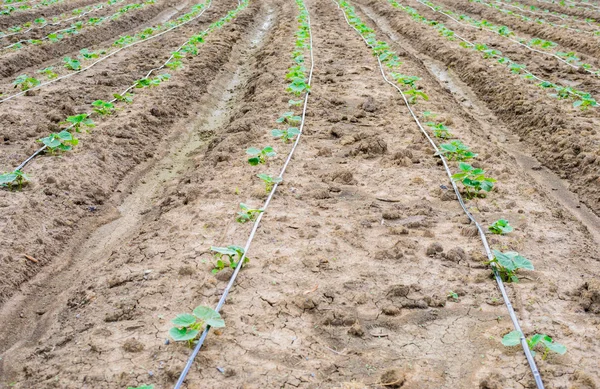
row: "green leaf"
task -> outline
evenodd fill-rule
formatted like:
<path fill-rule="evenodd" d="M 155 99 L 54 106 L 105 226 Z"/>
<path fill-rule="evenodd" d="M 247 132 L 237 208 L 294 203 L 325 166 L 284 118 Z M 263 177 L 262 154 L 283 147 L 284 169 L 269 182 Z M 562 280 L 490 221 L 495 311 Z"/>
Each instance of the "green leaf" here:
<path fill-rule="evenodd" d="M 520 344 L 521 340 L 521 332 L 517 331 L 512 331 L 504 336 L 502 339 L 501 343 L 505 346 L 515 346 Z"/>
<path fill-rule="evenodd" d="M 172 327 L 169 331 L 169 335 L 176 341 L 186 341 L 190 340 L 195 339 L 199 332 L 198 330 L 189 329 L 185 328 L 180 329 L 176 327 Z"/>
<path fill-rule="evenodd" d="M 250 155 L 257 155 L 261 153 L 261 150 L 257 148 L 253 147 L 246 149 L 246 153 Z"/>
<path fill-rule="evenodd" d="M 567 350 L 566 346 L 563 345 L 559 343 L 553 342 L 552 338 L 548 337 L 550 336 L 545 335 L 542 339 L 541 341 L 545 346 L 547 348 L 551 351 L 555 352 L 561 355 L 565 354 Z"/>
<path fill-rule="evenodd" d="M 202 320 L 208 325 L 212 327 L 217 328 L 225 327 L 225 323 L 220 314 L 214 310 L 208 307 L 203 306 L 199 306 L 194 309 L 193 314 L 197 317 Z"/>
<path fill-rule="evenodd" d="M 129 387 L 126 389 L 154 389 L 154 386 L 152 385 L 140 385 L 142 386 L 134 387 Z"/>
<path fill-rule="evenodd" d="M 174 319 L 172 321 L 173 324 L 178 327 L 188 327 L 196 323 L 196 317 L 190 314 L 184 313 L 185 314 L 180 314 Z"/>

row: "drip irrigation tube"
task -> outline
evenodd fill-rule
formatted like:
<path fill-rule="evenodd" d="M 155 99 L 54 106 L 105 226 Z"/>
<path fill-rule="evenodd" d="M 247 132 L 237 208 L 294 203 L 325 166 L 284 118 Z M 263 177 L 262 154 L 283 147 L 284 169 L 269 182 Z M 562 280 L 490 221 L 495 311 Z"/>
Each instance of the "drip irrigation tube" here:
<path fill-rule="evenodd" d="M 567 61 L 555 54 L 547 52 L 542 51 L 531 47 L 517 40 L 511 38 L 507 36 L 501 34 L 497 31 L 490 29 L 485 28 L 485 30 L 493 33 L 530 50 L 537 53 L 550 56 L 567 65 L 573 68 L 578 70 L 582 69 L 588 72 L 588 73 L 596 75 L 596 73 L 588 69 L 583 68 Z M 425 3 L 421 0 L 414 0 L 417 2 L 425 6 L 429 7 L 432 11 L 437 12 L 449 18 L 455 22 L 461 25 L 479 30 L 480 28 L 476 26 L 466 23 L 461 22 L 452 16 L 441 10 L 435 9 L 435 7 Z"/>
<path fill-rule="evenodd" d="M 210 7 L 211 1 L 209 0 L 208 1 L 209 6 L 203 9 L 200 14 L 176 26 L 170 28 L 157 34 L 144 39 L 124 46 L 110 53 L 87 66 L 82 68 L 79 70 L 46 82 L 42 83 L 37 86 L 10 96 L 0 100 L 0 103 L 6 102 L 19 96 L 23 95 L 29 91 L 37 90 L 45 86 L 73 76 L 83 72 L 111 57 L 123 50 L 142 43 L 149 41 L 180 27 L 197 19 Z"/>
<path fill-rule="evenodd" d="M 262 208 L 263 212 L 260 213 L 254 223 L 250 234 L 244 248 L 244 252 L 237 265 L 214 311 L 219 312 L 225 303 L 227 296 L 234 284 L 238 274 L 242 267 L 244 260 L 257 231 L 261 220 L 267 209 L 280 183 L 275 183 L 268 196 Z M 179 378 L 173 389 L 180 389 L 188 373 L 210 330 L 210 326 L 207 325 L 202 333 Z M 302 114 L 299 129 L 299 133 L 285 162 L 280 173 L 279 177 L 283 178 L 283 176 L 289 164 L 299 142 L 304 128 L 308 99 L 311 91 L 307 91 L 305 96 Z M 307 85 L 311 85 L 314 66 L 312 30 L 310 24 L 310 16 L 306 7 L 308 24 L 310 33 L 310 52 L 311 64 Z"/>
<path fill-rule="evenodd" d="M 44 151 L 48 146 L 44 145 L 36 151 L 19 165 L 14 171 L 18 170 L 22 170 L 28 163 L 38 155 Z M 152 69 L 148 72 L 144 78 L 148 78 L 153 72 L 163 69 L 170 60 L 174 58 L 174 54 L 170 54 L 172 55 L 160 66 Z M 212 0 L 208 0 L 208 4 L 197 17 L 188 21 L 189 22 L 201 16 L 205 11 L 209 9 L 212 4 Z M 121 95 L 124 95 L 131 90 L 135 88 L 136 82 L 122 92 Z M 188 43 L 187 39 L 183 44 L 178 47 L 179 48 L 173 52 L 178 52 Z M 71 125 L 64 129 L 65 131 L 70 129 L 75 125 Z M 113 103 L 118 99 L 114 98 L 108 102 Z M 162 32 L 165 33 L 169 30 Z M 143 42 L 140 41 L 136 43 Z M 87 114 L 90 115 L 90 113 Z"/>
<path fill-rule="evenodd" d="M 436 155 L 440 157 L 444 167 L 460 205 L 463 211 L 466 215 L 476 226 L 487 256 L 490 261 L 495 258 L 491 251 L 484 231 L 480 224 L 468 210 L 460 192 L 454 180 L 446 159 L 440 151 L 436 144 L 427 132 L 412 109 L 406 97 L 400 88 L 395 84 L 389 81 L 386 75 L 380 59 L 377 57 L 380 71 L 384 81 L 393 87 L 399 92 L 405 103 L 412 117 L 417 125 L 429 142 L 434 150 Z M 503 298 L 515 330 L 521 334 L 520 341 L 538 389 L 545 389 L 539 371 L 520 326 L 519 322 L 509 298 L 502 280 L 497 270 L 496 266 L 492 263 L 491 265 L 494 276 Z M 348 25 L 357 31 L 367 46 L 371 47 L 365 38 L 355 27 L 351 25 L 344 11 L 340 7 L 336 0 L 332 0 L 342 12 Z"/>

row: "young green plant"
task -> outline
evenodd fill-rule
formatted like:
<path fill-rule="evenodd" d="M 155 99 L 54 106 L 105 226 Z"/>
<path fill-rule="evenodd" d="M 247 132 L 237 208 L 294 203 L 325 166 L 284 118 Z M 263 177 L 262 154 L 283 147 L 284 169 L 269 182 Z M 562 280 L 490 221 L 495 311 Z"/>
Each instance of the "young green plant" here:
<path fill-rule="evenodd" d="M 489 230 L 494 234 L 502 235 L 507 234 L 513 231 L 513 227 L 509 225 L 508 221 L 504 219 L 499 219 L 493 224 L 489 226 Z"/>
<path fill-rule="evenodd" d="M 516 276 L 516 272 L 521 269 L 526 270 L 534 270 L 532 263 L 527 259 L 516 252 L 508 251 L 510 252 L 503 252 L 496 250 L 492 250 L 495 258 L 487 263 L 489 264 L 493 263 L 501 278 L 506 282 L 519 282 L 519 278 Z"/>
<path fill-rule="evenodd" d="M 556 342 L 548 335 L 536 333 L 536 334 L 526 339 L 529 349 L 531 350 L 532 356 L 536 355 L 534 348 L 539 345 L 543 348 L 543 354 L 542 359 L 545 360 L 550 351 L 557 353 L 561 355 L 565 354 L 567 350 L 566 346 Z M 501 342 L 504 346 L 511 347 L 521 344 L 521 332 L 517 331 L 512 331 L 504 336 Z"/>
<path fill-rule="evenodd" d="M 273 189 L 274 184 L 278 184 L 282 182 L 282 178 L 280 177 L 273 177 L 269 175 L 262 173 L 257 175 L 257 177 L 261 179 L 265 184 L 265 189 L 268 194 Z"/>
<path fill-rule="evenodd" d="M 253 166 L 266 163 L 267 159 L 276 156 L 276 152 L 274 150 L 272 146 L 267 146 L 262 149 L 252 147 L 247 149 L 246 153 L 251 156 L 248 160 L 248 163 Z"/>
<path fill-rule="evenodd" d="M 461 162 L 459 165 L 460 172 L 453 175 L 452 176 L 453 181 L 457 181 L 462 183 L 465 189 L 467 198 L 472 198 L 478 195 L 481 190 L 488 192 L 491 191 L 496 180 L 485 176 L 485 171 L 480 168 L 475 168 L 467 163 Z"/>
<path fill-rule="evenodd" d="M 0 187 L 7 187 L 11 190 L 16 185 L 18 190 L 21 190 L 22 186 L 29 181 L 29 177 L 20 170 L 16 170 L 14 171 L 0 174 Z"/>
<path fill-rule="evenodd" d="M 255 209 L 243 203 L 240 203 L 240 209 L 242 210 L 237 213 L 236 221 L 240 223 L 252 222 L 255 221 L 259 214 L 263 212 L 263 210 L 261 209 Z"/>
<path fill-rule="evenodd" d="M 171 321 L 174 326 L 169 330 L 169 334 L 172 339 L 176 341 L 187 341 L 190 348 L 207 325 L 213 328 L 220 328 L 225 327 L 225 323 L 218 312 L 206 306 L 198 306 L 193 310 L 191 314 L 185 313 L 177 315 L 176 318 Z"/>
<path fill-rule="evenodd" d="M 210 250 L 214 252 L 213 254 L 217 260 L 216 264 L 212 271 L 213 274 L 215 274 L 222 270 L 228 265 L 231 269 L 235 269 L 238 264 L 239 260 L 244 256 L 244 259 L 243 264 L 249 263 L 250 259 L 244 255 L 244 247 L 232 245 L 225 247 L 219 247 L 211 246 Z M 228 263 L 226 262 L 228 259 Z"/>

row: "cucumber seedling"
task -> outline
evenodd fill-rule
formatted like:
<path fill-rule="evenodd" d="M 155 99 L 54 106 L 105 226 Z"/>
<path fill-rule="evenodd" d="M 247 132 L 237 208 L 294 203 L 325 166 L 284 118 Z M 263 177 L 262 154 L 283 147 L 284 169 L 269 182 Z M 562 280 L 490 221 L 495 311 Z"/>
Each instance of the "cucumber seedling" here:
<path fill-rule="evenodd" d="M 18 76 L 13 83 L 15 88 L 20 87 L 21 91 L 26 91 L 30 89 L 39 85 L 40 85 L 40 81 L 37 79 L 33 77 L 29 77 L 26 73 L 22 75 Z"/>
<path fill-rule="evenodd" d="M 252 221 L 252 222 L 256 220 L 256 219 L 260 213 L 264 212 L 264 210 L 262 209 L 254 209 L 243 203 L 240 203 L 240 209 L 242 210 L 237 213 L 236 221 L 243 224 L 244 223 Z"/>
<path fill-rule="evenodd" d="M 478 195 L 481 190 L 488 192 L 491 191 L 496 180 L 485 176 L 485 171 L 480 168 L 475 168 L 467 163 L 461 162 L 459 165 L 460 172 L 453 175 L 452 176 L 453 181 L 457 181 L 462 183 L 465 189 L 467 198 L 472 198 Z"/>
<path fill-rule="evenodd" d="M 437 138 L 446 139 L 453 138 L 454 136 L 450 132 L 447 126 L 440 122 L 441 123 L 429 122 L 424 123 L 431 128 L 435 137 Z"/>
<path fill-rule="evenodd" d="M 113 97 L 119 101 L 126 102 L 124 103 L 131 104 L 133 101 L 133 96 L 135 96 L 131 93 L 128 92 L 123 95 L 119 94 L 113 94 Z"/>
<path fill-rule="evenodd" d="M 298 124 L 301 122 L 301 116 L 294 115 L 294 112 L 289 111 L 291 112 L 286 112 L 280 117 L 275 121 L 278 123 L 286 123 L 291 125 Z"/>
<path fill-rule="evenodd" d="M 534 348 L 540 344 L 544 349 L 542 358 L 544 361 L 550 351 L 557 353 L 561 355 L 565 354 L 567 350 L 566 346 L 556 342 L 548 335 L 536 333 L 536 334 L 526 339 L 529 349 L 531 350 L 532 356 L 535 356 Z M 503 336 L 501 343 L 505 346 L 510 347 L 520 345 L 522 333 L 518 331 L 513 331 Z"/>
<path fill-rule="evenodd" d="M 297 127 L 291 127 L 284 130 L 277 129 L 273 129 L 271 132 L 272 136 L 276 138 L 281 138 L 285 144 L 286 143 L 287 143 L 295 137 L 301 133 Z"/>
<path fill-rule="evenodd" d="M 532 263 L 527 259 L 516 252 L 503 252 L 496 250 L 492 250 L 495 258 L 487 263 L 489 264 L 494 263 L 501 278 L 506 282 L 519 282 L 516 272 L 521 269 L 528 270 L 534 270 Z"/>
<path fill-rule="evenodd" d="M 265 188 L 267 193 L 271 192 L 272 189 L 275 184 L 278 184 L 282 182 L 282 178 L 280 177 L 273 177 L 269 175 L 262 173 L 257 175 L 265 184 Z"/>
<path fill-rule="evenodd" d="M 58 77 L 58 74 L 53 71 L 54 68 L 51 66 L 37 71 L 38 73 L 43 74 L 49 79 L 54 79 Z"/>
<path fill-rule="evenodd" d="M 29 181 L 29 177 L 20 170 L 16 170 L 14 171 L 0 174 L 0 187 L 7 187 L 11 190 L 16 185 L 18 190 L 20 190 L 24 184 Z"/>
<path fill-rule="evenodd" d="M 217 258 L 217 262 L 215 266 L 212 270 L 212 273 L 215 274 L 222 270 L 228 265 L 231 269 L 235 269 L 240 259 L 244 256 L 244 257 L 243 265 L 247 263 L 251 260 L 243 255 L 245 251 L 243 247 L 234 245 L 231 245 L 226 247 L 219 247 L 211 246 L 210 250 L 214 252 L 213 255 Z M 230 261 L 226 264 L 225 260 Z"/>
<path fill-rule="evenodd" d="M 93 120 L 88 117 L 88 114 L 84 113 L 79 114 L 67 117 L 67 119 L 59 124 L 71 124 L 73 128 L 74 128 L 76 132 L 81 132 L 81 129 L 83 126 L 93 128 L 91 127 L 95 127 Z"/>
<path fill-rule="evenodd" d="M 508 221 L 504 219 L 500 219 L 495 222 L 495 223 L 488 227 L 490 231 L 494 234 L 502 235 L 507 234 L 513 231 L 513 227 L 509 225 Z"/>
<path fill-rule="evenodd" d="M 262 150 L 257 148 L 252 147 L 247 149 L 246 153 L 252 156 L 252 157 L 248 159 L 248 163 L 253 166 L 260 164 L 265 164 L 268 158 L 276 156 L 276 152 L 274 150 L 272 146 L 265 146 Z"/>
<path fill-rule="evenodd" d="M 454 141 L 440 145 L 440 153 L 445 156 L 448 160 L 461 161 L 465 161 L 473 158 L 477 156 L 477 154 L 470 151 L 469 152 L 470 148 L 462 143 L 460 140 L 454 140 Z"/>
<path fill-rule="evenodd" d="M 79 60 L 71 58 L 72 57 L 64 57 L 63 62 L 65 67 L 70 70 L 77 71 L 81 70 L 81 63 Z"/>
<path fill-rule="evenodd" d="M 68 151 L 72 149 L 72 147 L 77 145 L 79 141 L 69 132 L 65 130 L 58 133 L 53 133 L 46 137 L 39 139 L 38 142 L 42 143 L 47 146 L 50 151 L 50 153 L 54 153 L 56 150 L 61 151 Z"/>
<path fill-rule="evenodd" d="M 197 306 L 192 312 L 192 314 L 187 313 L 179 314 L 171 321 L 174 326 L 169 330 L 169 334 L 174 341 L 187 341 L 190 347 L 194 344 L 196 339 L 200 333 L 204 330 L 205 326 L 209 326 L 215 328 L 220 328 L 225 327 L 225 323 L 220 314 L 211 308 L 204 306 Z"/>
<path fill-rule="evenodd" d="M 93 109 L 93 111 L 102 116 L 112 114 L 115 109 L 114 104 L 112 103 L 101 100 L 97 100 L 92 103 Z"/>

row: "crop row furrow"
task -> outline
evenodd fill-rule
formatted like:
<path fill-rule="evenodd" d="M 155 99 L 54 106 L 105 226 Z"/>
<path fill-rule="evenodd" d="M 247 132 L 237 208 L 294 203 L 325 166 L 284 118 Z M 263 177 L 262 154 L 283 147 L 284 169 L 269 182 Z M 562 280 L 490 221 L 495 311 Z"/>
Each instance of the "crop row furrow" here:
<path fill-rule="evenodd" d="M 521 269 L 526 270 L 534 270 L 532 263 L 517 252 L 503 252 L 499 250 L 491 250 L 483 229 L 469 210 L 463 197 L 472 199 L 480 195 L 480 191 L 489 192 L 493 190 L 495 180 L 486 176 L 483 169 L 474 167 L 464 161 L 476 158 L 477 154 L 450 133 L 448 128 L 442 123 L 429 122 L 425 124 L 432 128 L 433 137 L 444 139 L 455 139 L 449 143 L 437 144 L 421 122 L 413 107 L 418 103 L 416 96 L 429 100 L 425 93 L 415 94 L 416 84 L 421 78 L 399 73 L 402 63 L 397 55 L 385 41 L 378 40 L 375 31 L 363 22 L 349 3 L 343 0 L 333 0 L 343 12 L 348 24 L 354 28 L 374 54 L 377 59 L 382 78 L 399 92 L 414 121 L 441 160 L 463 211 L 476 226 L 493 273 L 512 320 L 515 330 L 505 335 L 501 343 L 506 346 L 522 346 L 538 388 L 544 387 L 531 350 L 540 343 L 546 350 L 562 354 L 566 353 L 566 347 L 553 341 L 550 337 L 544 334 L 536 334 L 529 338 L 524 335 L 506 291 L 504 283 L 518 282 L 517 271 Z M 513 230 L 506 220 L 501 219 L 489 228 L 492 233 L 504 234 Z M 458 173 L 452 174 L 449 161 L 456 161 L 458 165 Z M 426 111 L 419 116 L 426 119 L 432 118 L 432 112 Z M 457 183 L 463 184 L 463 191 L 459 190 Z"/>

